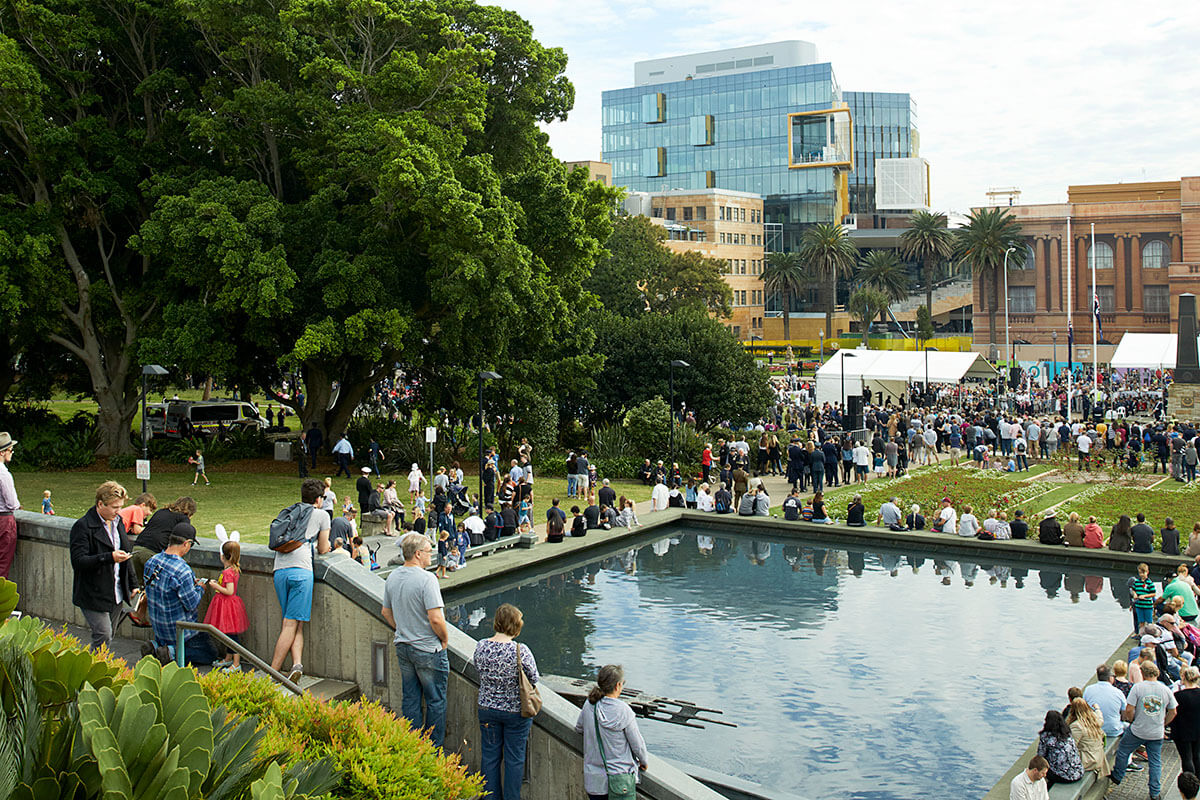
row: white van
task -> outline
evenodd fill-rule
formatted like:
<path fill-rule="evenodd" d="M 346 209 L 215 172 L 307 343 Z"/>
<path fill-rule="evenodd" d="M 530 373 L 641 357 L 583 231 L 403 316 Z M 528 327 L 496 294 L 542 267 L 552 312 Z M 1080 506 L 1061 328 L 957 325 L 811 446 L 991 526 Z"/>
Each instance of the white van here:
<path fill-rule="evenodd" d="M 199 435 L 211 436 L 216 434 L 222 426 L 227 430 L 246 429 L 262 429 L 266 427 L 266 423 L 252 403 L 241 401 L 217 401 L 197 402 L 175 401 L 167 404 L 163 434 L 172 438 L 183 438 Z"/>

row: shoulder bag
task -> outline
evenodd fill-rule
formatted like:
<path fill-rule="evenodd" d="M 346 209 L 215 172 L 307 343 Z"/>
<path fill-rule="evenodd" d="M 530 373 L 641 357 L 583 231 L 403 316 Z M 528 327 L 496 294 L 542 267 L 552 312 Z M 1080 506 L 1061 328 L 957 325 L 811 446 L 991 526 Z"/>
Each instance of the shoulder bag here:
<path fill-rule="evenodd" d="M 598 720 L 598 706 L 593 704 L 593 714 L 596 733 L 596 739 L 607 778 L 609 800 L 636 800 L 636 790 L 637 780 L 636 773 L 629 773 L 613 774 L 609 773 L 603 743 L 602 735 Z"/>
<path fill-rule="evenodd" d="M 514 641 L 516 648 L 518 681 L 521 717 L 531 718 L 537 715 L 542 708 L 543 702 L 538 689 L 529 679 L 522 667 L 520 645 Z"/>

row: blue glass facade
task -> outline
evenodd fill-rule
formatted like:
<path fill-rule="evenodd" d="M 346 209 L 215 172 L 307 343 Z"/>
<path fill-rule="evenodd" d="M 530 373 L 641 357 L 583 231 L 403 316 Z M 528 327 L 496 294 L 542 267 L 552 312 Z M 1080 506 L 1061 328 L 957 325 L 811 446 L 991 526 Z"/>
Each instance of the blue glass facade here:
<path fill-rule="evenodd" d="M 842 97 L 850 108 L 853 126 L 855 157 L 855 170 L 849 174 L 849 208 L 851 214 L 869 214 L 875 211 L 875 159 L 880 158 L 905 158 L 919 155 L 919 139 L 915 104 L 908 93 L 855 92 L 847 90 Z"/>

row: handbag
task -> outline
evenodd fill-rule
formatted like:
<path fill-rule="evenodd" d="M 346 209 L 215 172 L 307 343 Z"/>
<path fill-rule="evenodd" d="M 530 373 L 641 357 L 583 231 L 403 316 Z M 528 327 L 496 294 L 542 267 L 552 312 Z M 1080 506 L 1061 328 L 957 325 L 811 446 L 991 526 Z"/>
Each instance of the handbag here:
<path fill-rule="evenodd" d="M 529 679 L 522 667 L 520 645 L 513 641 L 517 651 L 518 681 L 521 717 L 531 718 L 537 715 L 542 708 L 543 702 L 538 689 Z"/>
<path fill-rule="evenodd" d="M 608 800 L 636 800 L 636 792 L 637 778 L 636 773 L 630 773 L 612 774 L 608 773 L 608 767 L 604 750 L 602 736 L 598 721 L 598 711 L 597 706 L 593 704 L 593 714 L 596 733 L 596 740 L 600 751 L 602 762 L 607 776 L 608 786 Z"/>

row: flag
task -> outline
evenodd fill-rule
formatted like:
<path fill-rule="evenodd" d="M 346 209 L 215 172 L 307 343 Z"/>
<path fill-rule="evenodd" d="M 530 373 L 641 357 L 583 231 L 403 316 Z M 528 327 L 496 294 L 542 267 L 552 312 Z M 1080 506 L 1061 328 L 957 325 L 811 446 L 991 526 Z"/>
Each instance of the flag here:
<path fill-rule="evenodd" d="M 1068 321 L 1068 334 L 1067 338 L 1068 350 L 1068 372 L 1073 373 L 1073 344 L 1074 340 L 1073 329 L 1073 321 Z"/>
<path fill-rule="evenodd" d="M 1103 337 L 1101 319 L 1101 313 L 1099 300 L 1097 294 L 1093 294 L 1093 311 L 1096 323 L 1097 333 L 1097 342 L 1103 341 Z"/>

